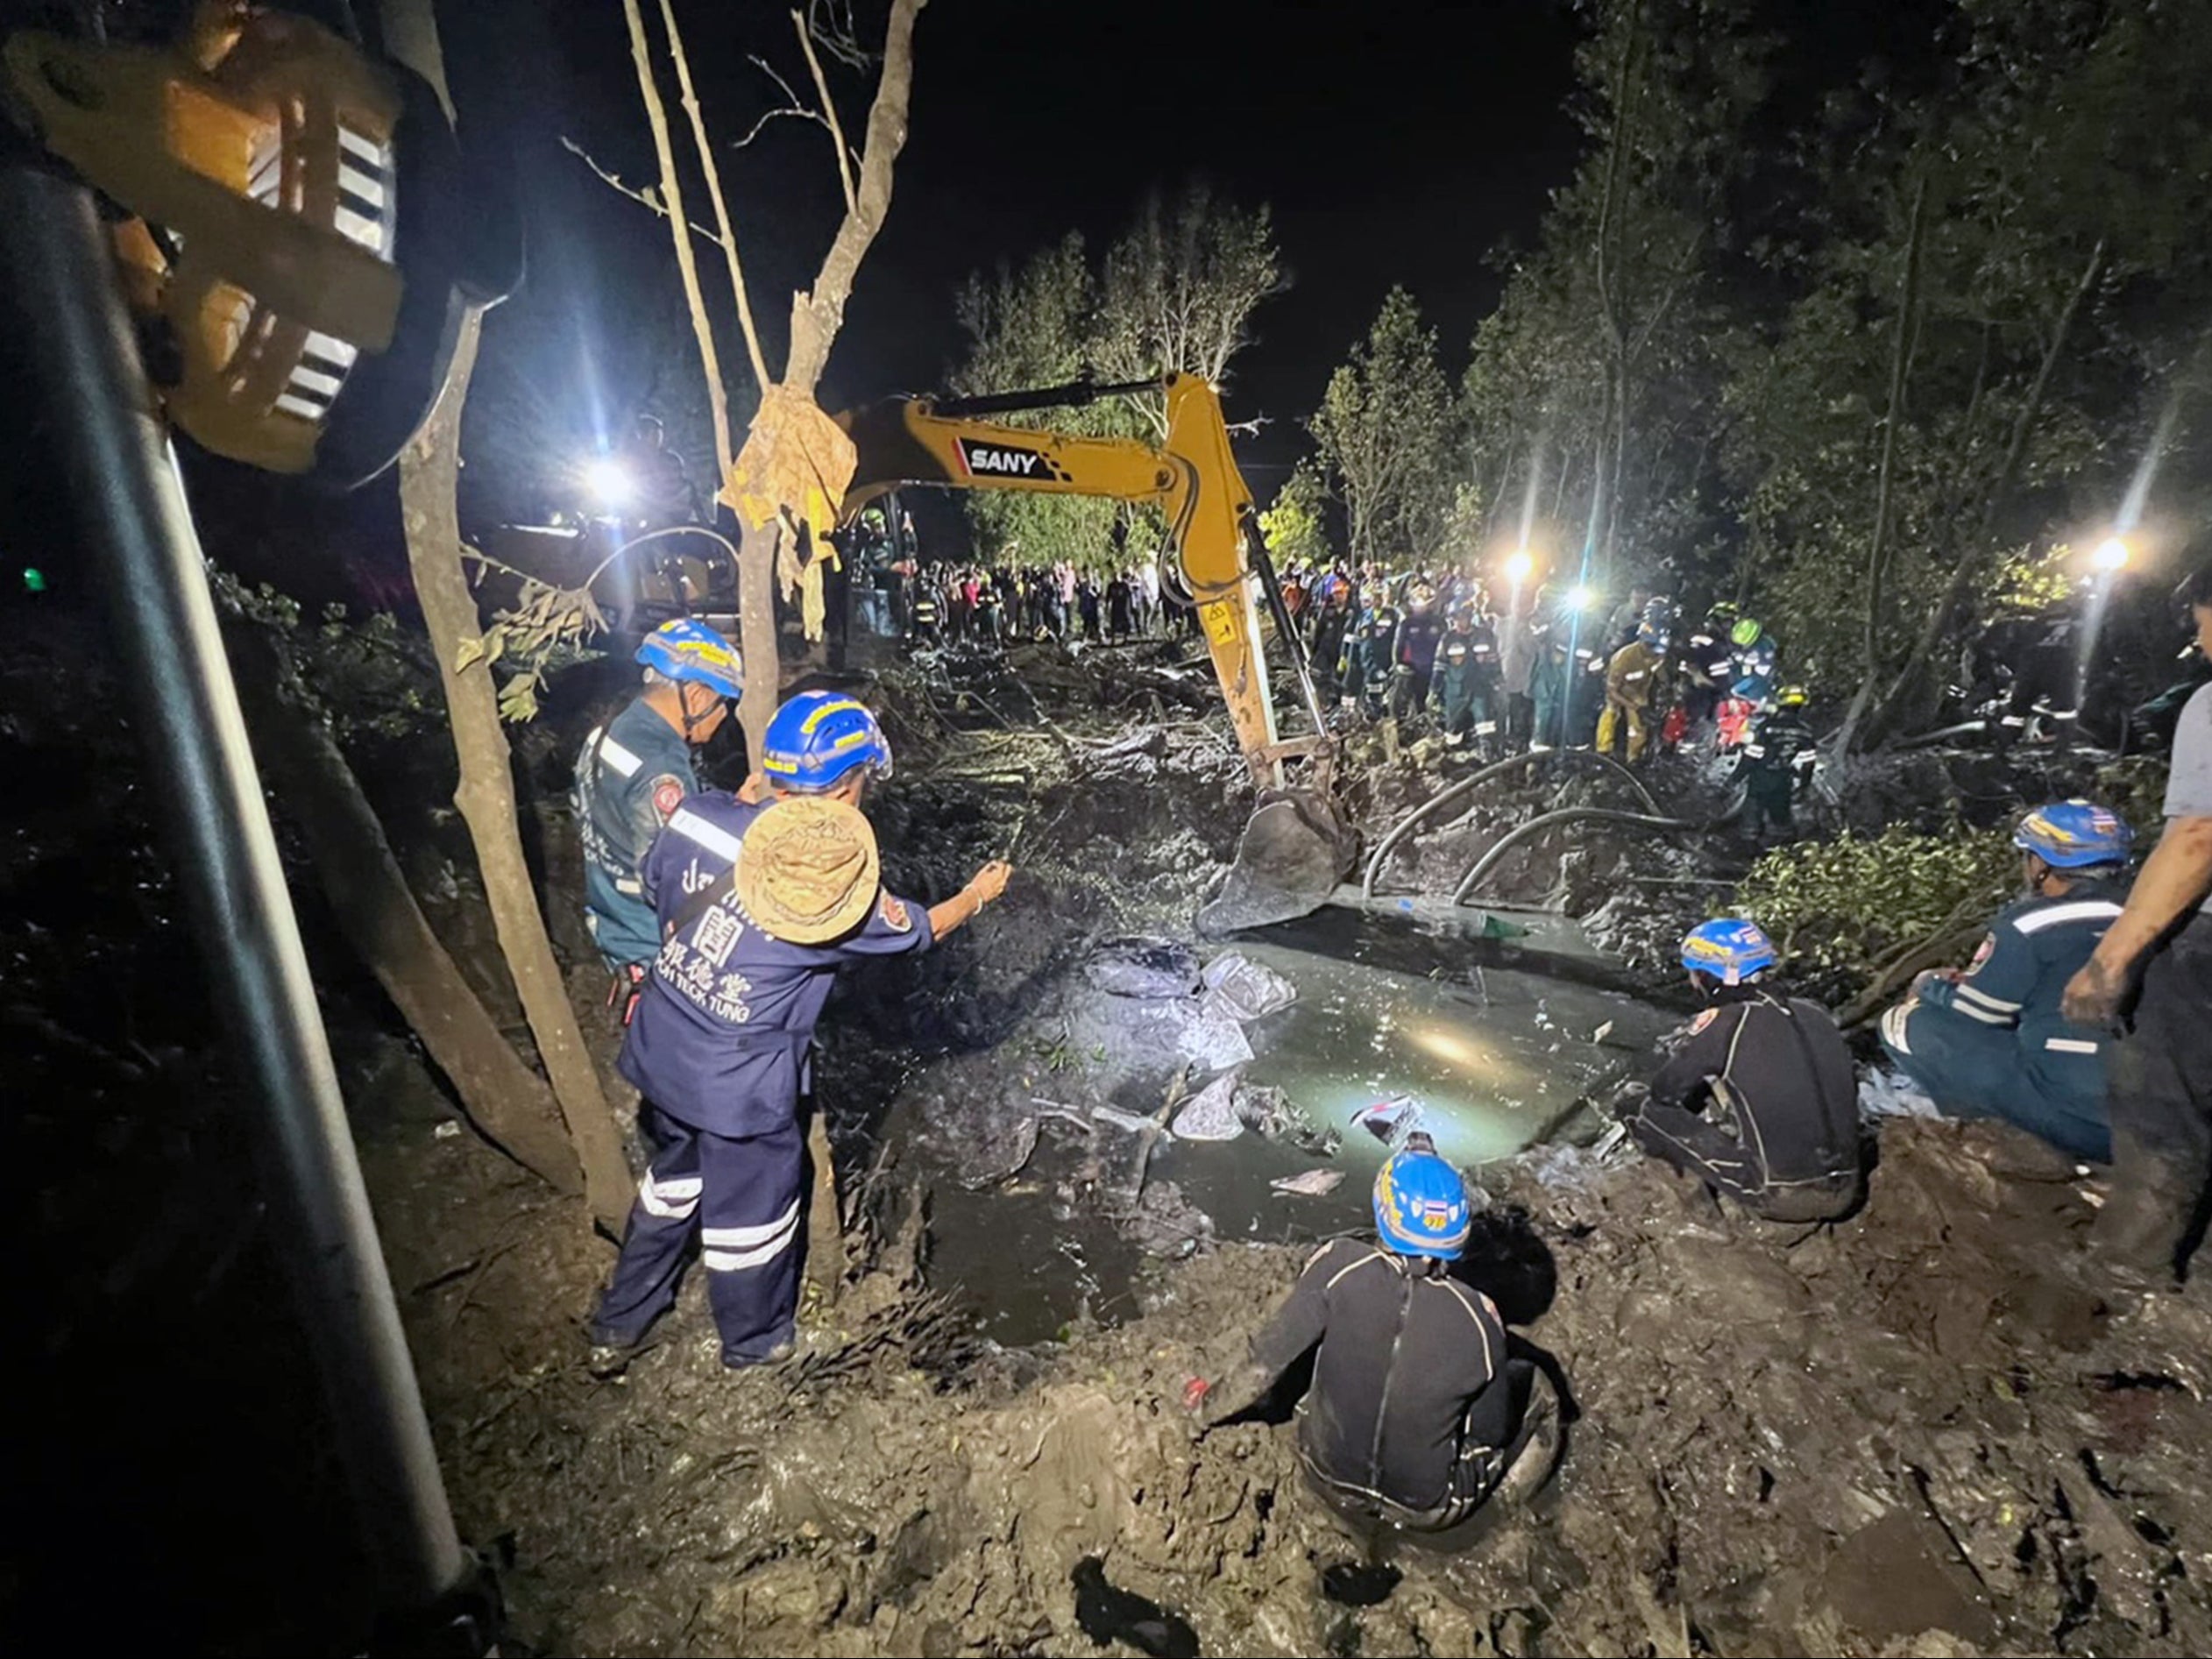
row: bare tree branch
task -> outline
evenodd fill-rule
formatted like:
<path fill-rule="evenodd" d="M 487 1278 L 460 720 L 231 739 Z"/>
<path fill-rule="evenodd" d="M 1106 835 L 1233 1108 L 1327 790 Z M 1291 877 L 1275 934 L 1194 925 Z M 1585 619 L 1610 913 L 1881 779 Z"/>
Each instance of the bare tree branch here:
<path fill-rule="evenodd" d="M 665 110 L 655 80 L 640 0 L 622 0 L 642 98 L 647 112 L 671 218 L 672 238 L 705 379 L 716 448 L 716 470 L 719 478 L 734 455 L 727 397 L 719 363 L 719 354 L 703 296 L 691 240 L 677 225 L 688 226 Z M 726 245 L 726 252 L 734 258 L 734 251 Z"/>
<path fill-rule="evenodd" d="M 636 202 L 656 215 L 666 218 L 670 216 L 668 208 L 652 191 L 629 186 L 610 169 L 600 164 L 574 140 L 564 136 L 558 139 L 562 146 L 580 160 L 604 183 L 619 194 Z M 707 242 L 720 245 L 720 239 L 715 232 L 691 221 L 689 225 L 693 233 Z"/>
<path fill-rule="evenodd" d="M 925 0 L 893 0 L 886 31 L 882 71 L 869 116 L 856 192 L 811 291 L 794 294 L 791 346 L 784 381 L 812 396 L 826 365 L 859 267 L 890 205 L 895 161 L 907 138 L 913 63 L 913 30 Z"/>
<path fill-rule="evenodd" d="M 747 134 L 731 146 L 740 150 L 749 145 L 772 120 L 781 117 L 795 117 L 827 125 L 819 112 L 806 106 L 784 76 L 768 60 L 758 54 L 748 54 L 748 60 L 775 82 L 786 100 L 784 104 L 769 109 L 759 117 Z"/>
<path fill-rule="evenodd" d="M 847 156 L 847 148 L 836 109 L 818 56 L 805 15 L 795 9 L 791 16 L 819 98 L 823 117 L 832 135 L 848 216 L 859 211 L 852 166 Z"/>
<path fill-rule="evenodd" d="M 718 169 L 691 78 L 687 56 L 670 0 L 660 0 L 661 11 L 685 110 L 713 209 L 741 327 L 757 386 L 764 392 L 770 383 L 742 269 L 739 252 Z M 725 433 L 725 447 L 717 458 L 718 480 L 735 457 Z M 699 326 L 706 326 L 703 313 Z"/>

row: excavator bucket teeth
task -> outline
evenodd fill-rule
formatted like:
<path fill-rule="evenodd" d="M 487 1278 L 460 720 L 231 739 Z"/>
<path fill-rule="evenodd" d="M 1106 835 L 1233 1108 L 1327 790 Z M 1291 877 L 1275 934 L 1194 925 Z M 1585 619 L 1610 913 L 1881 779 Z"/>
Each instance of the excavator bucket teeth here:
<path fill-rule="evenodd" d="M 1202 935 L 1213 938 L 1305 916 L 1321 906 L 1350 870 L 1354 849 L 1351 839 L 1327 798 L 1308 791 L 1285 791 L 1268 794 L 1244 828 L 1234 862 L 1220 891 L 1198 911 L 1197 926 Z"/>

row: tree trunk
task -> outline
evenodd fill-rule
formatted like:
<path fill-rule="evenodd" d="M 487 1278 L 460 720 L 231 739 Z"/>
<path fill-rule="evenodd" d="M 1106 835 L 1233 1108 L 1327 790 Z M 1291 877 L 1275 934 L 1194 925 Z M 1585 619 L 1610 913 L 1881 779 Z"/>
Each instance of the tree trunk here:
<path fill-rule="evenodd" d="M 1889 534 L 1895 456 L 1918 328 L 1916 320 L 1927 182 L 1924 176 L 1917 184 L 1911 214 L 1906 263 L 1893 350 L 1889 386 L 1878 468 L 1875 518 L 1868 567 L 1862 676 L 1833 749 L 1836 758 L 1849 753 L 1856 729 L 1881 670 L 1880 641 L 1882 590 L 1889 557 Z"/>
<path fill-rule="evenodd" d="M 753 767 L 760 766 L 767 727 L 781 699 L 780 651 L 775 604 L 777 530 L 774 526 L 756 527 L 744 523 L 741 514 L 739 542 L 740 651 L 747 673 L 739 710 Z"/>
<path fill-rule="evenodd" d="M 1945 588 L 1918 638 L 1914 649 L 1868 722 L 1863 742 L 1870 745 L 1889 732 L 1904 704 L 1932 662 L 1946 627 L 1973 569 L 1994 539 L 1998 519 L 2023 464 L 2025 450 L 2052 376 L 2068 340 L 2073 324 L 2102 269 L 2107 244 L 2100 238 L 2058 319 L 2026 400 L 2016 421 L 1999 472 L 1985 500 L 1978 528 L 1956 558 Z"/>
<path fill-rule="evenodd" d="M 502 950 L 584 1173 L 586 1204 L 599 1224 L 618 1232 L 628 1210 L 633 1181 L 616 1128 L 553 955 L 520 839 L 509 746 L 500 723 L 491 663 L 482 659 L 457 670 L 462 644 L 479 636 L 481 624 L 463 565 L 456 500 L 461 415 L 479 340 L 480 315 L 472 308 L 463 323 L 448 390 L 426 427 L 402 453 L 400 464 L 401 501 L 410 566 L 442 679 L 459 765 L 456 802 L 471 835 Z"/>
<path fill-rule="evenodd" d="M 338 926 L 453 1086 L 470 1120 L 515 1159 L 564 1194 L 581 1190 L 577 1158 L 563 1132 L 554 1097 L 543 1080 L 521 1061 L 424 918 L 344 755 L 316 712 L 289 703 L 280 691 L 288 670 L 266 633 L 252 623 L 226 614 L 223 627 L 257 757 L 270 775 L 282 813 L 298 828 Z"/>

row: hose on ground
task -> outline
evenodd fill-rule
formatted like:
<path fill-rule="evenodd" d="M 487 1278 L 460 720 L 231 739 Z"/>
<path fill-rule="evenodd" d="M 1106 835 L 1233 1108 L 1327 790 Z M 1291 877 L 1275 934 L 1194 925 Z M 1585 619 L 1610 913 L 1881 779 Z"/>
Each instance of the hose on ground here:
<path fill-rule="evenodd" d="M 1577 757 L 1600 762 L 1631 784 L 1651 813 L 1658 814 L 1658 805 L 1641 778 L 1613 757 L 1592 750 L 1572 749 L 1534 750 L 1485 766 L 1466 778 L 1444 789 L 1408 815 L 1386 834 L 1371 856 L 1363 876 L 1362 899 L 1372 899 L 1375 883 L 1387 856 L 1414 827 L 1448 804 L 1462 798 L 1478 786 L 1505 773 L 1549 759 Z"/>
<path fill-rule="evenodd" d="M 1622 824 L 1676 833 L 1708 831 L 1725 820 L 1694 821 L 1594 807 L 1570 807 L 1542 814 L 1513 829 L 1485 850 L 1469 869 L 1451 895 L 1454 904 L 1465 904 L 1468 895 L 1512 847 L 1537 831 L 1558 824 L 1585 819 Z"/>

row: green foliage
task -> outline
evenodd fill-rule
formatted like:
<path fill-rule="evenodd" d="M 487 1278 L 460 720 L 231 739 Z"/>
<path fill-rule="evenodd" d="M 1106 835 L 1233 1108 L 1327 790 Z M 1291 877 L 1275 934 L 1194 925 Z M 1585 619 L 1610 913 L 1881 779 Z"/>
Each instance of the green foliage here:
<path fill-rule="evenodd" d="M 521 724 L 536 718 L 539 693 L 549 675 L 587 656 L 590 642 L 606 630 L 606 621 L 590 592 L 590 579 L 577 588 L 560 587 L 503 566 L 519 583 L 515 601 L 495 614 L 493 625 L 480 636 L 461 641 L 454 669 L 462 673 L 480 661 L 507 670 L 498 694 L 500 716 L 508 724 Z M 486 565 L 497 564 L 471 548 L 468 555 Z"/>
<path fill-rule="evenodd" d="M 426 641 L 385 612 L 353 618 L 343 605 L 329 605 L 310 622 L 297 601 L 266 585 L 249 587 L 225 571 L 212 571 L 209 582 L 218 605 L 270 631 L 296 673 L 295 692 L 330 719 L 341 741 L 350 746 L 366 741 L 403 742 L 443 728 L 443 707 Z"/>
<path fill-rule="evenodd" d="M 1092 379 L 1114 383 L 1151 379 L 1172 372 L 1197 374 L 1222 388 L 1234 357 L 1250 339 L 1249 317 L 1260 301 L 1284 287 L 1268 208 L 1246 209 L 1193 184 L 1171 202 L 1148 196 L 1130 228 L 1094 261 L 1081 234 L 1073 232 L 1021 266 L 970 277 L 955 305 L 968 348 L 951 382 L 962 393 L 996 393 Z M 963 495 L 978 558 L 989 563 L 1070 564 L 1098 571 L 1138 563 L 1165 538 L 1158 514 L 1092 497 L 978 489 Z M 1075 435 L 1158 442 L 1165 436 L 1165 401 L 1154 394 L 1004 416 L 1012 424 Z"/>
<path fill-rule="evenodd" d="M 1295 564 L 1324 564 L 1333 557 L 1325 535 L 1326 486 L 1314 457 L 1306 457 L 1299 462 L 1269 507 L 1259 513 L 1259 527 L 1270 556 L 1279 570 Z"/>
<path fill-rule="evenodd" d="M 1351 558 L 1356 562 L 1395 562 L 1433 556 L 1437 550 L 1451 501 L 1452 455 L 1457 429 L 1453 400 L 1437 358 L 1436 332 L 1422 322 L 1416 301 L 1401 287 L 1392 289 L 1368 334 L 1332 376 L 1310 426 L 1322 461 L 1345 508 Z"/>
<path fill-rule="evenodd" d="M 1845 834 L 1829 842 L 1797 842 L 1763 854 L 1737 890 L 1737 907 L 1769 931 L 1791 968 L 1828 990 L 1854 989 L 1869 979 L 1882 959 L 1946 927 L 1970 924 L 1998 909 L 2019 884 L 2019 858 L 2008 829 L 1975 830 L 1957 825 L 1932 834 L 1894 824 L 1872 839 Z"/>

